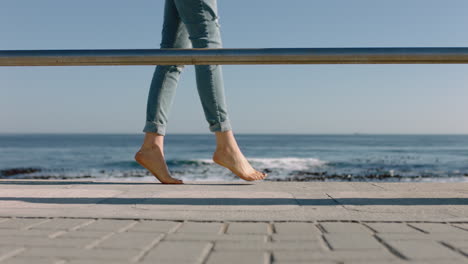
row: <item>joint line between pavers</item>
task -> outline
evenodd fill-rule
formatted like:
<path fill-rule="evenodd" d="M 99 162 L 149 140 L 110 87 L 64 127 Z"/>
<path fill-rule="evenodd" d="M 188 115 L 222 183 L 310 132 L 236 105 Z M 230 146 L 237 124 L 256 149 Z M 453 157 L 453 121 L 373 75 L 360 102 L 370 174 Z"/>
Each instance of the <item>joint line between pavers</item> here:
<path fill-rule="evenodd" d="M 451 226 L 455 228 L 462 229 L 460 230 L 468 231 L 468 229 L 466 229 L 462 227 L 453 225 L 454 224 L 448 224 Z"/>
<path fill-rule="evenodd" d="M 396 249 L 390 245 L 385 241 L 381 238 L 375 234 L 371 235 L 386 248 L 392 254 L 401 259 L 405 260 L 409 260 L 410 259 Z"/>
<path fill-rule="evenodd" d="M 378 232 L 378 231 L 370 226 L 366 223 L 364 222 L 360 222 L 360 224 L 366 227 L 370 230 L 371 230 L 373 234 L 379 233 Z"/>
<path fill-rule="evenodd" d="M 270 252 L 265 252 L 264 255 L 264 264 L 269 264 L 273 263 L 274 259 L 273 261 L 273 254 Z"/>
<path fill-rule="evenodd" d="M 325 193 L 328 197 L 334 201 L 337 205 L 339 205 L 345 209 L 348 209 L 336 199 L 329 194 L 327 193 Z"/>
<path fill-rule="evenodd" d="M 10 258 L 15 257 L 13 256 L 17 255 L 25 250 L 26 250 L 26 248 L 22 247 L 5 254 L 1 256 L 0 257 L 0 262 L 1 262 Z"/>
<path fill-rule="evenodd" d="M 227 232 L 228 226 L 229 228 L 229 223 L 227 222 L 223 222 L 221 228 L 220 232 L 218 233 L 221 234 L 226 234 Z"/>
<path fill-rule="evenodd" d="M 88 249 L 88 250 L 93 248 L 97 246 L 98 244 L 107 239 L 111 237 L 116 234 L 115 232 L 111 232 L 97 239 L 84 247 L 84 249 Z"/>
<path fill-rule="evenodd" d="M 143 259 L 149 252 L 149 251 L 157 245 L 166 235 L 167 234 L 161 234 L 158 236 L 145 247 L 141 250 L 140 254 L 136 255 L 135 257 L 131 259 L 131 263 L 136 263 Z"/>
<path fill-rule="evenodd" d="M 0 223 L 6 221 L 13 219 L 29 219 L 33 218 L 38 219 L 48 219 L 52 220 L 57 219 L 82 219 L 84 220 L 89 219 L 89 221 L 74 227 L 66 230 L 72 231 L 88 225 L 94 222 L 99 219 L 106 220 L 121 220 L 150 221 L 159 222 L 157 221 L 167 222 L 167 221 L 184 223 L 185 222 L 198 222 L 219 223 L 223 223 L 227 220 L 201 220 L 193 219 L 189 220 L 183 219 L 169 219 L 139 218 L 135 219 L 110 217 L 95 218 L 91 217 L 32 217 L 15 216 L 17 217 L 4 217 L 4 219 L 0 220 Z M 352 219 L 348 220 L 344 219 L 321 219 L 319 220 L 275 220 L 272 222 L 279 223 L 284 222 L 307 223 L 320 223 L 331 222 L 354 223 L 362 222 L 363 223 L 403 223 L 407 224 L 416 223 L 428 223 L 447 224 L 451 225 L 456 224 L 468 224 L 468 221 L 462 220 L 447 221 L 425 220 L 360 220 Z M 248 222 L 261 223 L 266 223 L 270 221 L 264 220 L 229 220 L 229 222 L 238 223 Z M 465 230 L 464 228 L 456 227 Z M 345 209 L 352 210 L 347 208 Z"/>
<path fill-rule="evenodd" d="M 315 222 L 315 225 L 319 231 L 323 234 L 325 234 L 329 232 L 319 223 L 321 222 L 317 222 L 316 224 Z"/>
<path fill-rule="evenodd" d="M 122 233 L 128 230 L 134 226 L 138 223 L 138 221 L 134 221 L 125 226 L 117 230 L 117 233 Z"/>
<path fill-rule="evenodd" d="M 275 228 L 274 223 L 275 222 L 271 221 L 268 223 L 267 230 L 267 234 L 271 236 L 272 234 L 276 233 L 276 229 Z"/>
<path fill-rule="evenodd" d="M 324 234 L 322 234 L 320 235 L 321 239 L 321 240 L 323 244 L 321 245 L 324 245 L 325 249 L 328 249 L 329 251 L 333 251 L 333 249 L 330 243 L 326 238 Z"/>
<path fill-rule="evenodd" d="M 387 191 L 389 189 L 384 188 L 384 187 L 379 185 L 375 183 L 369 183 L 372 185 Z"/>
<path fill-rule="evenodd" d="M 84 222 L 76 226 L 69 228 L 65 230 L 60 230 L 56 232 L 51 234 L 48 237 L 52 239 L 53 239 L 66 234 L 70 232 L 71 231 L 75 231 L 80 228 L 91 224 L 92 223 L 93 223 L 97 220 L 93 219 L 89 220 L 91 221 Z"/>
<path fill-rule="evenodd" d="M 421 232 L 427 234 L 428 234 L 430 233 L 422 229 L 412 225 L 410 223 L 406 223 L 407 227 L 408 225 L 409 227 Z"/>
<path fill-rule="evenodd" d="M 384 241 L 383 239 L 378 236 L 378 231 L 367 224 L 363 222 L 360 222 L 360 224 L 366 227 L 373 232 L 372 236 L 380 243 L 392 254 L 402 259 L 407 260 L 406 256 L 405 256 L 397 250 Z"/>
<path fill-rule="evenodd" d="M 436 241 L 440 244 L 448 248 L 453 251 L 458 253 L 464 256 L 464 257 L 468 257 L 468 254 L 461 250 L 443 241 Z"/>
<path fill-rule="evenodd" d="M 67 233 L 67 231 L 61 230 L 59 231 L 58 231 L 49 235 L 48 234 L 48 238 L 53 239 L 58 237 Z"/>
<path fill-rule="evenodd" d="M 87 226 L 97 221 L 95 220 L 97 219 L 90 219 L 89 221 L 85 222 L 82 223 L 76 226 L 69 229 L 69 231 L 75 231 L 80 228 Z"/>
<path fill-rule="evenodd" d="M 209 242 L 209 246 L 204 249 L 200 255 L 199 260 L 201 260 L 197 263 L 202 264 L 206 264 L 206 263 L 208 260 L 209 256 L 213 250 L 214 248 L 214 242 Z"/>
<path fill-rule="evenodd" d="M 52 220 L 50 219 L 45 219 L 45 220 L 35 223 L 31 224 L 20 229 L 21 230 L 27 230 L 33 227 L 44 223 L 49 222 Z"/>
<path fill-rule="evenodd" d="M 174 233 L 182 227 L 186 221 L 182 222 L 180 222 L 167 232 L 169 234 Z"/>
<path fill-rule="evenodd" d="M 226 232 L 227 231 L 227 227 L 225 230 L 224 224 L 221 224 L 220 228 L 219 229 L 216 233 L 216 234 L 220 235 L 218 234 L 222 234 Z"/>
<path fill-rule="evenodd" d="M 359 221 L 357 220 L 347 220 L 337 219 L 339 220 L 335 219 L 326 219 L 324 220 L 318 220 L 317 223 L 346 223 L 359 223 Z"/>

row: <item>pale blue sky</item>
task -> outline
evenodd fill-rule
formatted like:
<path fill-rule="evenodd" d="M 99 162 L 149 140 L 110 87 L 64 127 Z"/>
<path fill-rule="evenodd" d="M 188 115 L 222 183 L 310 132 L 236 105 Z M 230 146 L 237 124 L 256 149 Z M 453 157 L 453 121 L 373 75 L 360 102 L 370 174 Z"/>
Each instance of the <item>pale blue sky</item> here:
<path fill-rule="evenodd" d="M 468 65 L 420 65 L 277 65 L 223 66 L 227 101 L 234 132 L 241 133 L 468 133 Z M 329 0 L 325 1 L 305 0 L 217 0 L 224 48 L 306 47 L 468 47 L 468 0 L 398 0 L 386 1 L 364 0 Z M 0 67 L 0 132 L 140 133 L 144 125 L 148 90 L 154 66 L 83 66 L 79 67 Z M 159 48 L 164 1 L 160 0 L 92 0 L 71 1 L 63 0 L 2 0 L 0 11 L 0 49 L 106 49 Z M 195 85 L 194 66 L 187 66 L 184 70 L 170 116 L 167 133 L 209 133 Z"/>

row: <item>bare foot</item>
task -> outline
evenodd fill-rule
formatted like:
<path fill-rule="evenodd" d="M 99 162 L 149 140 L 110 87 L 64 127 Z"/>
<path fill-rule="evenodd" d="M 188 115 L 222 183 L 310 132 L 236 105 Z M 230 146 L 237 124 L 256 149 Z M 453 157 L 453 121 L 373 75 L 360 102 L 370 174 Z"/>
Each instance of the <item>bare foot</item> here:
<path fill-rule="evenodd" d="M 135 155 L 135 160 L 142 166 L 151 172 L 161 183 L 166 184 L 183 184 L 183 181 L 175 178 L 171 177 L 169 171 L 165 162 L 164 155 L 160 148 L 156 146 L 149 148 L 141 148 Z"/>
<path fill-rule="evenodd" d="M 227 168 L 239 177 L 247 181 L 263 180 L 268 174 L 260 172 L 253 168 L 244 156 L 239 149 L 228 148 L 220 149 L 218 147 L 213 155 L 213 161 L 218 164 L 222 166 Z"/>

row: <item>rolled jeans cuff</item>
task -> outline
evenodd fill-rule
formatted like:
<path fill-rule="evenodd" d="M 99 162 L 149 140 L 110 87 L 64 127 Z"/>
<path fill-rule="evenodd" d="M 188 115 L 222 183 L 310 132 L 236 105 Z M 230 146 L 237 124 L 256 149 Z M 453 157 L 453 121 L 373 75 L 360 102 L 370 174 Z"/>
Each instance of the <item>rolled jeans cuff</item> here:
<path fill-rule="evenodd" d="M 232 128 L 231 123 L 229 119 L 226 119 L 226 120 L 213 124 L 209 126 L 209 130 L 212 132 L 222 132 L 230 130 L 232 130 Z"/>
<path fill-rule="evenodd" d="M 166 127 L 165 125 L 156 123 L 157 122 L 146 121 L 143 131 L 144 132 L 148 132 L 157 133 L 161 135 L 165 135 L 166 133 Z"/>

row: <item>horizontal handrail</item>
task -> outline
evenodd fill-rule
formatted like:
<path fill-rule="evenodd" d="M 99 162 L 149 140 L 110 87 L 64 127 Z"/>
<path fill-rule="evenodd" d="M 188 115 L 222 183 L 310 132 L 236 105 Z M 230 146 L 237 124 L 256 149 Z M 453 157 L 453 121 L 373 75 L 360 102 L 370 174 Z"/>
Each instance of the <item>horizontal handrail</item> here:
<path fill-rule="evenodd" d="M 257 64 L 435 64 L 445 64 L 468 63 L 468 47 L 393 47 L 389 48 L 383 47 L 375 48 L 278 48 L 202 49 L 112 49 L 90 50 L 0 50 L 0 66 L 63 66 L 108 65 L 208 65 L 217 64 L 234 65 Z"/>

